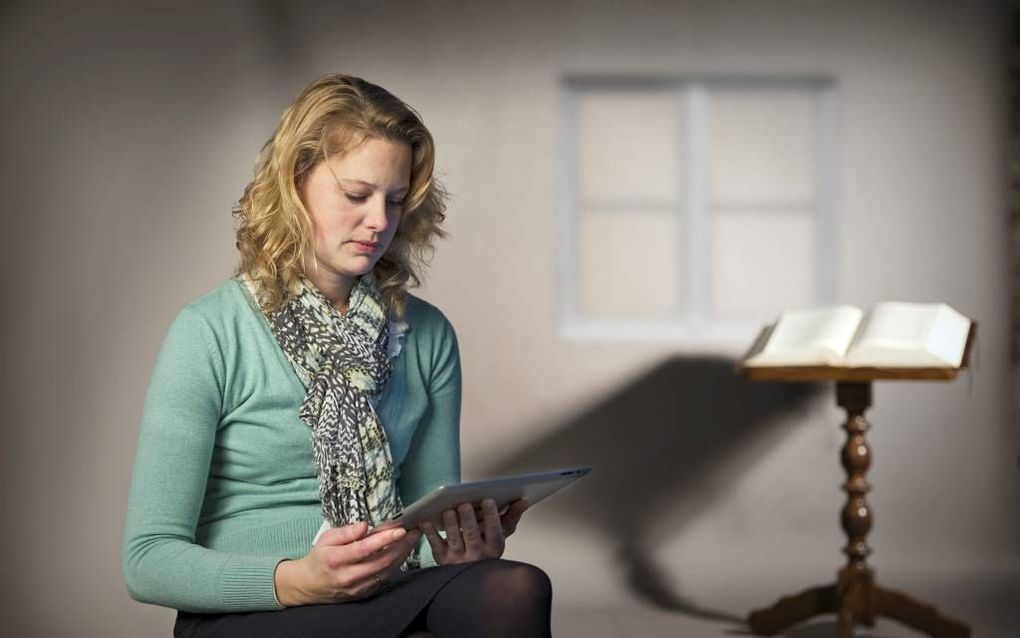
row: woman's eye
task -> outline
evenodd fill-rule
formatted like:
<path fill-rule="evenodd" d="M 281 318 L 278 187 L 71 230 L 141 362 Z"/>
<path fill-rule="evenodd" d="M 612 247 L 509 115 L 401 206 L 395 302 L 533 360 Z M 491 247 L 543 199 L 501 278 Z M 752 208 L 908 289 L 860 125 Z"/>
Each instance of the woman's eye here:
<path fill-rule="evenodd" d="M 346 198 L 350 201 L 356 203 L 362 203 L 368 200 L 369 195 L 362 195 L 351 193 L 345 193 Z M 398 206 L 402 206 L 405 202 L 404 198 L 400 200 L 387 200 L 387 205 Z"/>

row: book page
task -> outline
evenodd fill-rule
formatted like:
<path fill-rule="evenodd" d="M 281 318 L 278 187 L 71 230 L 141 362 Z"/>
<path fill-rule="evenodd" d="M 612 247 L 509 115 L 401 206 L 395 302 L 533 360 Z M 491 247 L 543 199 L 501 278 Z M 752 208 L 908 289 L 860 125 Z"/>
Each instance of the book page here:
<path fill-rule="evenodd" d="M 860 333 L 851 346 L 847 355 L 847 364 L 853 366 L 900 367 L 958 367 L 961 362 L 970 320 L 943 303 L 926 304 L 899 302 L 883 302 L 876 305 L 863 324 Z"/>
<path fill-rule="evenodd" d="M 762 350 L 745 361 L 747 366 L 796 365 L 829 365 L 838 364 L 849 346 L 863 315 L 861 310 L 852 306 L 837 306 L 829 308 L 785 311 L 781 316 Z"/>
<path fill-rule="evenodd" d="M 939 308 L 927 345 L 929 351 L 955 369 L 961 365 L 971 325 L 971 320 L 946 304 L 939 304 Z"/>

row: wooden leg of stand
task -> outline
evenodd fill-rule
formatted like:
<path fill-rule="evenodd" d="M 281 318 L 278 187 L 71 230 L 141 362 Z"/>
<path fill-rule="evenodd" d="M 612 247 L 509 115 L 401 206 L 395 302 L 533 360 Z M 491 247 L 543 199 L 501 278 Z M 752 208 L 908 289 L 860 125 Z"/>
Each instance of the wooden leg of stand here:
<path fill-rule="evenodd" d="M 855 625 L 873 626 L 877 607 L 873 571 L 867 568 L 857 568 L 845 567 L 838 573 L 837 592 L 838 603 L 837 620 L 837 638 L 851 638 L 853 634 L 853 629 Z"/>
<path fill-rule="evenodd" d="M 783 597 L 770 607 L 752 612 L 747 620 L 753 634 L 770 636 L 777 634 L 792 625 L 823 613 L 835 613 L 837 617 L 837 638 L 852 638 L 855 625 L 872 626 L 877 616 L 890 618 L 935 638 L 969 638 L 970 630 L 965 624 L 943 615 L 933 606 L 919 602 L 900 592 L 883 588 L 875 584 L 873 571 L 868 567 L 867 558 L 871 551 L 866 540 L 872 525 L 872 513 L 866 497 L 871 488 L 866 476 L 871 464 L 871 449 L 866 438 L 869 425 L 863 413 L 871 406 L 871 382 L 837 382 L 837 404 L 847 412 L 847 420 L 843 427 L 847 436 L 841 455 L 847 479 L 843 487 L 847 497 L 841 513 L 841 523 L 848 540 L 843 550 L 847 557 L 847 565 L 839 571 L 837 584 L 811 588 L 793 596 Z"/>
<path fill-rule="evenodd" d="M 893 619 L 903 624 L 920 631 L 934 638 L 969 638 L 970 630 L 968 626 L 957 620 L 943 615 L 932 605 L 920 602 L 901 592 L 876 586 L 878 612 L 881 616 Z"/>
<path fill-rule="evenodd" d="M 794 595 L 781 598 L 769 608 L 753 611 L 748 618 L 748 623 L 753 633 L 757 635 L 769 636 L 774 635 L 795 624 L 819 614 L 838 612 L 837 585 L 828 585 L 811 588 Z"/>
<path fill-rule="evenodd" d="M 843 426 L 847 437 L 841 453 L 841 462 L 847 476 L 843 488 L 847 496 L 841 515 L 841 523 L 848 540 L 843 550 L 848 559 L 847 564 L 839 573 L 837 582 L 839 603 L 837 634 L 840 638 L 852 638 L 854 624 L 873 625 L 875 614 L 874 580 L 872 571 L 867 564 L 867 558 L 871 551 L 865 541 L 872 525 L 872 511 L 865 497 L 871 488 L 865 476 L 871 464 L 871 449 L 865 436 L 869 426 L 863 413 L 871 406 L 871 382 L 837 382 L 837 404 L 847 412 L 847 420 Z"/>
<path fill-rule="evenodd" d="M 823 613 L 836 613 L 838 617 L 838 638 L 852 638 L 854 623 L 872 625 L 874 618 L 873 574 L 867 566 L 866 558 L 870 552 L 865 540 L 872 524 L 871 511 L 866 501 L 866 495 L 870 487 L 865 477 L 871 461 L 871 451 L 865 436 L 868 426 L 863 414 L 871 404 L 871 382 L 837 382 L 837 404 L 847 412 L 847 422 L 843 425 L 848 437 L 841 453 L 843 467 L 847 473 L 847 482 L 843 485 L 848 497 L 841 513 L 842 526 L 847 536 L 847 544 L 844 549 L 849 563 L 841 570 L 836 584 L 808 589 L 794 596 L 782 598 L 771 607 L 750 613 L 748 623 L 753 633 L 760 635 L 773 635 L 794 624 Z"/>

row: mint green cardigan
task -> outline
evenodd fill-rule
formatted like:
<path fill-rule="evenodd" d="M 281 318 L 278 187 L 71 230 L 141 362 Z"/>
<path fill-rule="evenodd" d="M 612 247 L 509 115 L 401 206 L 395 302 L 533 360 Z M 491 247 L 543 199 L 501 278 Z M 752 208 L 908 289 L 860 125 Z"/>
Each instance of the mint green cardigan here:
<path fill-rule="evenodd" d="M 158 356 L 145 399 L 127 509 L 122 548 L 122 564 L 128 592 L 136 600 L 194 612 L 237 612 L 280 609 L 274 595 L 273 571 L 280 560 L 304 557 L 322 521 L 310 428 L 298 418 L 298 408 L 306 392 L 243 283 L 232 278 L 182 309 L 171 325 Z M 461 379 L 458 345 L 452 325 L 436 307 L 409 294 L 405 321 L 409 324 L 400 353 L 393 360 L 393 374 L 378 402 L 377 411 L 388 436 L 400 495 L 406 505 L 441 484 L 460 481 L 459 426 Z M 423 565 L 434 564 L 426 543 L 422 544 Z"/>

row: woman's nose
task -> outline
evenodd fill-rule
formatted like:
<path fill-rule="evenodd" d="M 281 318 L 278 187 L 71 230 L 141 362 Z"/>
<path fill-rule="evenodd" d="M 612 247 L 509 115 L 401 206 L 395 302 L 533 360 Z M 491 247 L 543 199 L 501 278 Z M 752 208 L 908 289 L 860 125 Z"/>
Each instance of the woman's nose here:
<path fill-rule="evenodd" d="M 384 232 L 387 228 L 389 224 L 389 220 L 387 216 L 387 208 L 388 204 L 385 197 L 381 197 L 373 200 L 369 207 L 365 221 L 366 226 L 377 232 Z"/>

